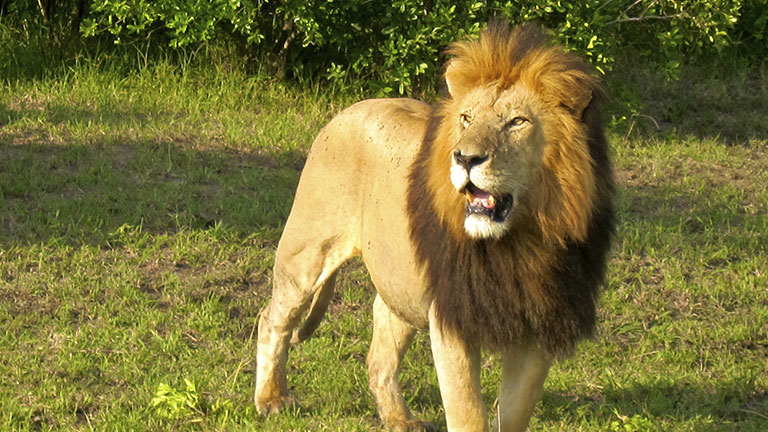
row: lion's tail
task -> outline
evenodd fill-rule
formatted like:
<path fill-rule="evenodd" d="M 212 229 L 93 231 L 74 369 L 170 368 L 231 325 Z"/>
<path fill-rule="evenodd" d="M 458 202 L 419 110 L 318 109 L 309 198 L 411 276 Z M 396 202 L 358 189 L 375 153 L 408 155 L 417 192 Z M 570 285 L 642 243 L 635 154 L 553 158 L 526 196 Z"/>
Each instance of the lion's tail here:
<path fill-rule="evenodd" d="M 332 274 L 315 294 L 308 313 L 300 327 L 293 332 L 291 340 L 291 344 L 296 344 L 302 342 L 310 337 L 318 327 L 330 303 L 334 290 L 336 274 Z"/>

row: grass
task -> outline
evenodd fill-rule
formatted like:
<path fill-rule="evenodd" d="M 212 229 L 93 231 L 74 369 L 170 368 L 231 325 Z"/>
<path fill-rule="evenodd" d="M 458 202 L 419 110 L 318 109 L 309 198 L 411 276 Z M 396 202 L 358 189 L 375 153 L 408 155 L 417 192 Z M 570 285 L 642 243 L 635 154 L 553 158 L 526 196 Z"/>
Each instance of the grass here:
<path fill-rule="evenodd" d="M 309 144 L 321 126 L 354 98 L 324 93 L 321 88 L 299 89 L 233 69 L 210 67 L 180 73 L 165 61 L 129 74 L 88 62 L 44 77 L 4 81 L 0 86 L 0 377 L 0 430 L 381 430 L 367 386 L 364 361 L 370 334 L 372 287 L 359 261 L 344 268 L 330 314 L 313 339 L 291 351 L 289 385 L 302 404 L 296 410 L 267 418 L 258 415 L 252 405 L 255 319 L 269 296 L 272 257 Z M 604 294 L 597 338 L 583 343 L 576 355 L 554 366 L 531 428 L 542 431 L 764 431 L 768 425 L 768 262 L 768 130 L 762 113 L 768 111 L 768 87 L 765 69 L 717 76 L 693 69 L 689 83 L 667 83 L 649 71 L 614 75 L 611 88 L 633 102 L 630 108 L 615 103 L 610 133 L 619 185 L 618 208 L 621 221 Z M 418 415 L 445 427 L 426 335 L 419 335 L 406 359 L 402 380 L 411 406 Z M 482 371 L 488 402 L 492 404 L 499 374 L 492 357 Z"/>

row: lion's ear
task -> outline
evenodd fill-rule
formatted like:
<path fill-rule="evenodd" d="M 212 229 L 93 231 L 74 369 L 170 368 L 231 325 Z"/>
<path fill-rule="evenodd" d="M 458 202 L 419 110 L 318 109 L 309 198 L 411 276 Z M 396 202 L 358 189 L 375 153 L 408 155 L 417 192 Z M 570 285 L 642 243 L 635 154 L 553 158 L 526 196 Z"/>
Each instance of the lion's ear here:
<path fill-rule="evenodd" d="M 459 67 L 455 61 L 456 60 L 450 60 L 446 66 L 446 70 L 444 74 L 444 78 L 446 83 L 449 94 L 455 99 L 464 93 L 464 88 L 465 86 L 463 82 L 464 80 L 462 76 L 460 76 Z"/>
<path fill-rule="evenodd" d="M 560 103 L 570 111 L 576 118 L 581 118 L 584 111 L 589 105 L 593 98 L 593 90 L 594 84 L 592 79 L 580 72 L 573 74 L 569 74 L 565 78 L 561 77 L 558 84 L 555 88 L 559 95 Z"/>
<path fill-rule="evenodd" d="M 577 118 L 581 118 L 584 111 L 589 105 L 592 100 L 593 96 L 593 92 L 588 88 L 579 88 L 577 92 L 574 92 L 571 96 L 568 101 L 565 102 L 568 108 Z"/>

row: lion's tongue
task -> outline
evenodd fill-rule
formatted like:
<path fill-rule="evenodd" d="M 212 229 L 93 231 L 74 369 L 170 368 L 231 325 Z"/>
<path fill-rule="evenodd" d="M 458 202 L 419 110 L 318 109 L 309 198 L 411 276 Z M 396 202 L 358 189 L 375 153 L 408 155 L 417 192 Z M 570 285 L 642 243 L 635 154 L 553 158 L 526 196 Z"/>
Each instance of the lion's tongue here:
<path fill-rule="evenodd" d="M 491 210 L 495 208 L 496 204 L 496 200 L 494 196 L 484 191 L 476 189 L 470 194 L 470 205 L 473 207 L 477 207 L 481 206 L 484 208 Z"/>

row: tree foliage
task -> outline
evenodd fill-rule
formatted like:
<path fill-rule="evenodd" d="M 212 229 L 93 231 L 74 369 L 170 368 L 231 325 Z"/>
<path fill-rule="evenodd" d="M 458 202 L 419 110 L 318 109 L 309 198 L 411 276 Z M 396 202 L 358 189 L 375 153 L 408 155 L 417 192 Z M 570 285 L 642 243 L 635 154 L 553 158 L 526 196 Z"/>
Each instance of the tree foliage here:
<path fill-rule="evenodd" d="M 46 25 L 54 32 L 73 29 L 86 38 L 105 38 L 119 44 L 150 42 L 166 44 L 171 50 L 197 47 L 223 37 L 233 38 L 245 49 L 255 52 L 276 72 L 303 77 L 320 77 L 335 81 L 362 78 L 379 94 L 404 94 L 431 86 L 439 68 L 439 53 L 451 41 L 477 33 L 490 18 L 495 17 L 515 23 L 534 21 L 549 29 L 559 41 L 587 58 L 601 71 L 609 70 L 616 57 L 628 52 L 659 64 L 673 77 L 683 61 L 739 51 L 760 59 L 768 53 L 768 0 L 586 0 L 582 1 L 538 0 L 505 1 L 501 0 L 395 0 L 388 2 L 365 0 L 64 0 L 11 0 L 0 3 L 0 12 L 17 26 Z"/>

